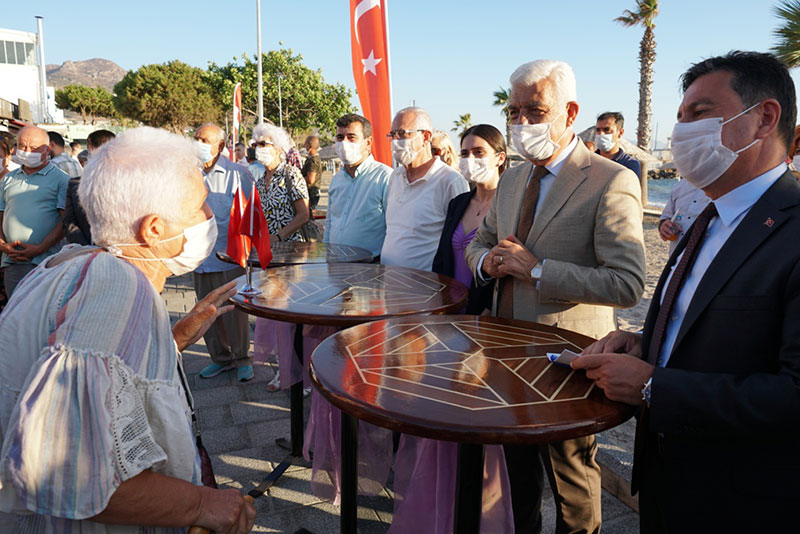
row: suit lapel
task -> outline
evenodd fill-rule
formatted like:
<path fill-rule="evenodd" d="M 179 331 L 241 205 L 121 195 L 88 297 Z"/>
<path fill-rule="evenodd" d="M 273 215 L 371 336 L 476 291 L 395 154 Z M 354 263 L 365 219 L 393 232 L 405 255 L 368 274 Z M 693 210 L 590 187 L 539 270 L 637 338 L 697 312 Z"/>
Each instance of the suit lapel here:
<path fill-rule="evenodd" d="M 546 197 L 542 202 L 541 209 L 535 215 L 533 224 L 525 242 L 526 247 L 530 250 L 554 217 L 578 187 L 587 177 L 586 173 L 582 170 L 590 165 L 589 160 L 589 153 L 581 141 L 579 140 L 574 150 L 567 158 L 558 174 L 555 178 Z"/>
<path fill-rule="evenodd" d="M 789 217 L 782 209 L 797 202 L 798 198 L 794 177 L 787 172 L 757 201 L 718 253 L 703 276 L 690 303 L 673 346 L 673 353 L 699 316 L 741 265 L 761 243 L 776 231 Z"/>

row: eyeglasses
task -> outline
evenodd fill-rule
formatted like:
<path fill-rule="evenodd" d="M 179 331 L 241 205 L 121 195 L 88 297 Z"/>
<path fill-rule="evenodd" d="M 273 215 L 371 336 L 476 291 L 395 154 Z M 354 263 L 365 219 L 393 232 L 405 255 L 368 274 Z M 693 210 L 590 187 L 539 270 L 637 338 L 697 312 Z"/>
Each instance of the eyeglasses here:
<path fill-rule="evenodd" d="M 424 129 L 406 130 L 394 130 L 385 135 L 389 139 L 409 139 L 412 135 L 416 133 L 425 131 Z"/>
<path fill-rule="evenodd" d="M 274 146 L 274 143 L 270 141 L 265 141 L 261 140 L 263 141 L 253 142 L 253 144 L 251 145 L 261 147 Z"/>

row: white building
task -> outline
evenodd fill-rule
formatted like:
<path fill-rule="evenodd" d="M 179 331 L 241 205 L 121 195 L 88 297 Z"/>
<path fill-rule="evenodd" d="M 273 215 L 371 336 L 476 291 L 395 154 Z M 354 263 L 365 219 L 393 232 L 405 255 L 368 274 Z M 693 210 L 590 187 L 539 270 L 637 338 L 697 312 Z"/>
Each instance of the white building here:
<path fill-rule="evenodd" d="M 39 123 L 63 122 L 63 112 L 55 108 L 54 91 L 52 87 L 47 87 L 45 91 L 46 101 L 42 103 L 42 96 L 39 67 L 41 61 L 38 52 L 38 37 L 36 33 L 0 28 L 0 98 L 17 105 L 21 99 L 29 104 L 33 121 Z"/>

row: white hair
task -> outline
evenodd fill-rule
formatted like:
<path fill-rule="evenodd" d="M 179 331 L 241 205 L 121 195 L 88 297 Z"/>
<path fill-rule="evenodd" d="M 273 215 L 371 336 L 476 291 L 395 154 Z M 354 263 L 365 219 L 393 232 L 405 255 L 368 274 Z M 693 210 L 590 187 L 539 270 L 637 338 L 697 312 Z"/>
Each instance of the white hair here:
<path fill-rule="evenodd" d="M 414 114 L 415 118 L 414 124 L 417 129 L 427 130 L 433 132 L 433 128 L 432 121 L 429 114 L 422 108 L 418 107 L 407 107 L 398 111 L 395 116 L 396 117 L 406 114 Z"/>
<path fill-rule="evenodd" d="M 130 243 L 136 234 L 141 220 L 146 216 L 154 214 L 169 220 L 176 220 L 176 211 L 181 209 L 187 190 L 192 187 L 197 171 L 202 165 L 200 154 L 195 142 L 184 137 L 159 129 L 148 127 L 141 127 L 126 131 L 96 150 L 86 166 L 78 190 L 80 203 L 85 209 L 95 243 L 102 246 L 121 243 Z"/>
<path fill-rule="evenodd" d="M 272 124 L 263 123 L 255 126 L 252 133 L 251 142 L 257 142 L 266 140 L 270 140 L 274 145 L 275 148 L 281 150 L 285 155 L 291 149 L 292 143 L 290 138 L 286 131 L 279 127 Z"/>
<path fill-rule="evenodd" d="M 542 59 L 526 63 L 518 67 L 510 76 L 510 85 L 530 86 L 544 79 L 549 78 L 553 81 L 559 105 L 569 102 L 577 101 L 576 79 L 573 70 L 566 62 L 554 60 Z"/>
<path fill-rule="evenodd" d="M 221 127 L 214 123 L 209 122 L 202 125 L 195 130 L 195 133 L 204 128 L 208 127 L 213 128 L 216 133 L 218 138 L 218 142 L 225 141 L 225 131 Z"/>

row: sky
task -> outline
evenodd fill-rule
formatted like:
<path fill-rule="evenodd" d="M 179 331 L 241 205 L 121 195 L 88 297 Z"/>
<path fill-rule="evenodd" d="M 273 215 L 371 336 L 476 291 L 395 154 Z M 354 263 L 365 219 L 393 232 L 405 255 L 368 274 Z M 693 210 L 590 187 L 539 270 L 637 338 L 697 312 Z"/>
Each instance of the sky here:
<path fill-rule="evenodd" d="M 576 74 L 580 110 L 576 125 L 577 132 L 593 125 L 597 115 L 605 111 L 621 111 L 626 118 L 625 138 L 635 142 L 639 75 L 638 52 L 643 29 L 623 27 L 613 19 L 635 6 L 635 0 L 388 0 L 394 110 L 414 103 L 430 112 L 435 127 L 449 131 L 460 114 L 471 113 L 473 123 L 490 123 L 503 130 L 501 109 L 492 105 L 494 90 L 508 86 L 508 77 L 518 65 L 541 57 L 569 62 Z M 44 0 L 37 2 L 12 2 L 3 12 L 0 27 L 36 32 L 35 15 L 43 15 L 45 55 L 48 64 L 99 57 L 113 61 L 126 69 L 177 59 L 205 69 L 210 61 L 225 64 L 243 52 L 256 53 L 256 0 L 182 1 L 97 2 L 88 0 L 71 10 L 61 1 Z M 693 62 L 734 49 L 768 51 L 775 42 L 773 34 L 779 23 L 771 8 L 778 0 L 662 0 L 655 30 L 657 44 L 652 109 L 659 147 L 663 147 L 671 132 L 680 100 L 679 77 Z M 262 50 L 287 47 L 302 55 L 307 66 L 320 70 L 328 83 L 341 82 L 355 93 L 350 55 L 349 0 L 262 0 Z M 800 85 L 799 72 L 792 72 L 796 84 Z M 278 83 L 265 77 L 264 83 Z"/>

